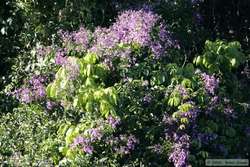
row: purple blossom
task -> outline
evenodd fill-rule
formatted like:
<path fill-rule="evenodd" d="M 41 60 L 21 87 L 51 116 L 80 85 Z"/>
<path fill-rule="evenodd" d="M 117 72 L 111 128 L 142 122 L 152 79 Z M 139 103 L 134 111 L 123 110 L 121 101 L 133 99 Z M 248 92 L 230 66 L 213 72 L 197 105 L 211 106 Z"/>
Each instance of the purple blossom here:
<path fill-rule="evenodd" d="M 150 104 L 152 100 L 152 95 L 148 94 L 143 97 L 143 102 L 146 104 Z"/>
<path fill-rule="evenodd" d="M 77 51 L 85 51 L 89 48 L 90 42 L 90 31 L 89 31 L 83 27 L 80 27 L 79 30 L 73 32 L 69 34 L 70 38 L 71 38 L 70 41 L 71 42 L 78 45 L 76 48 Z"/>
<path fill-rule="evenodd" d="M 232 114 L 234 110 L 233 109 L 231 106 L 227 105 L 224 109 L 224 113 L 228 115 L 231 115 Z"/>
<path fill-rule="evenodd" d="M 151 40 L 150 37 L 150 33 L 157 22 L 160 18 L 159 16 L 150 11 L 139 10 L 139 11 L 128 10 L 119 15 L 117 21 L 116 19 L 116 23 L 112 26 L 112 30 L 117 33 L 118 40 L 122 43 L 137 43 L 141 45 L 142 46 L 147 46 L 149 45 Z"/>
<path fill-rule="evenodd" d="M 39 86 L 45 82 L 46 82 L 46 78 L 42 76 L 38 75 L 34 75 L 34 77 L 33 75 L 29 82 L 32 86 L 37 87 L 35 86 Z"/>
<path fill-rule="evenodd" d="M 211 114 L 211 110 L 212 112 L 217 106 L 218 108 L 219 101 L 219 97 L 217 96 L 212 96 L 207 108 L 207 109 L 205 113 L 207 114 Z"/>
<path fill-rule="evenodd" d="M 134 150 L 136 142 L 137 144 L 138 142 L 138 140 L 134 137 L 136 136 L 131 135 L 128 137 L 127 144 L 127 148 L 130 150 Z"/>
<path fill-rule="evenodd" d="M 44 77 L 35 75 L 35 76 L 32 77 L 29 82 L 29 86 L 27 86 L 23 88 L 21 88 L 14 92 L 15 96 L 22 102 L 25 103 L 29 103 L 35 100 L 40 100 L 46 96 L 45 88 L 44 84 L 46 80 Z"/>
<path fill-rule="evenodd" d="M 86 131 L 90 134 L 91 138 L 90 139 L 80 136 L 76 137 L 71 145 L 72 150 L 73 149 L 78 146 L 82 149 L 82 151 L 86 153 L 87 154 L 92 154 L 94 150 L 93 146 L 90 144 L 93 142 L 97 139 L 101 140 L 100 139 L 100 135 L 99 131 L 98 131 L 95 129 L 91 129 Z"/>
<path fill-rule="evenodd" d="M 179 92 L 182 97 L 188 96 L 188 92 L 187 92 L 186 88 L 181 85 L 177 85 L 176 88 L 178 92 Z"/>
<path fill-rule="evenodd" d="M 30 89 L 26 88 L 22 88 L 17 91 L 18 92 L 19 100 L 24 103 L 30 103 L 32 100 L 32 93 Z"/>
<path fill-rule="evenodd" d="M 149 10 L 129 10 L 120 14 L 116 20 L 116 21 L 111 27 L 107 28 L 97 28 L 94 33 L 94 44 L 90 51 L 97 52 L 101 54 L 107 55 L 114 57 L 114 51 L 118 46 L 119 44 L 128 45 L 133 44 L 137 44 L 141 47 L 146 47 L 150 48 L 156 58 L 158 58 L 163 55 L 163 54 L 169 47 L 173 47 L 175 43 L 172 39 L 169 31 L 165 30 L 167 29 L 165 23 L 161 22 L 161 17 Z M 129 58 L 130 54 L 130 51 L 126 53 L 121 52 L 116 56 L 120 57 L 125 57 Z M 156 26 L 160 29 L 156 35 L 157 37 L 152 38 L 152 33 Z"/>
<path fill-rule="evenodd" d="M 215 94 L 215 90 L 218 88 L 219 84 L 219 79 L 214 77 L 212 74 L 212 76 L 204 73 L 202 74 L 201 74 L 203 82 L 204 82 L 205 88 L 207 92 L 213 95 Z"/>
<path fill-rule="evenodd" d="M 65 49 L 58 49 L 55 56 L 55 64 L 60 65 L 62 65 L 66 64 L 67 60 L 67 57 L 64 56 L 66 56 L 66 52 Z"/>
<path fill-rule="evenodd" d="M 45 87 L 42 85 L 38 87 L 35 87 L 34 94 L 35 92 L 35 98 L 38 99 L 39 99 L 46 96 L 46 94 Z"/>
<path fill-rule="evenodd" d="M 92 154 L 94 150 L 93 146 L 89 145 L 85 145 L 82 150 L 86 153 L 88 154 Z"/>
<path fill-rule="evenodd" d="M 36 76 L 36 75 L 32 77 L 30 81 L 31 87 L 33 94 L 33 96 L 34 100 L 38 100 L 41 99 L 46 96 L 46 93 L 44 84 L 46 80 L 45 78 L 41 76 Z"/>
<path fill-rule="evenodd" d="M 62 40 L 65 44 L 66 44 L 71 41 L 72 38 L 71 37 L 70 33 L 67 31 L 65 31 L 61 29 L 61 31 L 60 29 L 57 33 L 58 35 Z"/>
<path fill-rule="evenodd" d="M 161 42 L 155 42 L 150 46 L 152 51 L 152 52 L 155 56 L 156 59 L 159 59 L 162 54 L 163 54 L 165 50 L 164 47 L 159 43 Z"/>
<path fill-rule="evenodd" d="M 115 146 L 114 149 L 117 153 L 122 154 L 128 154 L 133 150 L 135 149 L 135 145 L 139 142 L 135 137 L 134 135 L 128 135 L 130 136 L 124 135 L 120 135 L 119 138 L 114 138 L 114 140 L 109 141 L 109 143 L 121 145 L 119 146 Z"/>
<path fill-rule="evenodd" d="M 37 55 L 41 57 L 43 57 L 47 55 L 51 52 L 52 48 L 50 46 L 44 47 L 46 46 L 43 46 L 36 49 L 36 51 Z"/>
<path fill-rule="evenodd" d="M 167 113 L 165 113 L 163 117 L 162 122 L 167 125 L 174 125 L 176 122 L 173 117 L 172 117 Z"/>
<path fill-rule="evenodd" d="M 91 141 L 87 138 L 81 136 L 77 136 L 74 140 L 72 144 L 70 146 L 72 149 L 78 146 L 82 147 L 86 145 L 89 145 Z"/>
<path fill-rule="evenodd" d="M 154 54 L 156 59 L 163 55 L 164 55 L 165 51 L 169 48 L 173 47 L 174 48 L 180 48 L 179 44 L 174 40 L 173 39 L 170 32 L 168 30 L 167 32 L 167 27 L 162 21 L 159 25 L 159 31 L 157 35 L 156 34 L 157 38 L 152 41 L 150 47 L 153 53 Z"/>
<path fill-rule="evenodd" d="M 83 27 L 79 27 L 81 28 L 77 31 L 74 31 L 71 35 L 73 39 L 73 42 L 77 44 L 82 46 L 82 48 L 86 50 L 89 46 L 89 40 L 90 32 Z"/>
<path fill-rule="evenodd" d="M 81 136 L 79 136 L 75 138 L 73 143 L 72 146 L 73 147 L 74 147 L 81 144 L 85 144 L 87 140 Z"/>
<path fill-rule="evenodd" d="M 49 110 L 51 110 L 55 107 L 56 103 L 52 101 L 47 101 L 46 104 L 46 108 Z"/>
<path fill-rule="evenodd" d="M 195 123 L 196 120 L 200 112 L 200 110 L 194 107 L 195 108 L 190 109 L 189 111 L 183 112 L 180 113 L 180 117 L 184 118 L 188 118 L 189 121 Z"/>
<path fill-rule="evenodd" d="M 174 148 L 174 150 L 171 154 L 170 153 L 169 160 L 173 162 L 175 167 L 185 167 L 187 166 L 187 162 L 189 154 L 189 151 L 185 149 L 177 147 L 176 145 Z"/>
<path fill-rule="evenodd" d="M 87 132 L 88 133 L 90 137 L 90 141 L 93 142 L 97 140 L 100 140 L 101 139 L 103 135 L 100 131 L 100 129 L 96 128 L 90 128 L 92 129 L 88 129 Z"/>
<path fill-rule="evenodd" d="M 227 104 L 224 108 L 224 113 L 225 115 L 230 117 L 233 118 L 237 118 L 236 113 L 235 114 L 233 107 L 232 109 L 231 105 L 228 104 L 228 106 Z"/>
<path fill-rule="evenodd" d="M 174 144 L 172 150 L 172 151 L 169 157 L 169 161 L 173 162 L 175 167 L 183 167 L 187 166 L 188 162 L 189 151 L 190 143 L 190 139 L 188 135 L 181 135 L 175 134 L 174 137 Z"/>
<path fill-rule="evenodd" d="M 219 99 L 219 97 L 217 96 L 213 96 L 211 99 L 211 105 L 216 105 L 218 103 Z"/>
<path fill-rule="evenodd" d="M 111 125 L 112 128 L 116 128 L 117 126 L 117 124 L 118 126 L 121 122 L 119 118 L 115 118 L 111 116 L 109 116 L 107 120 L 108 124 Z"/>

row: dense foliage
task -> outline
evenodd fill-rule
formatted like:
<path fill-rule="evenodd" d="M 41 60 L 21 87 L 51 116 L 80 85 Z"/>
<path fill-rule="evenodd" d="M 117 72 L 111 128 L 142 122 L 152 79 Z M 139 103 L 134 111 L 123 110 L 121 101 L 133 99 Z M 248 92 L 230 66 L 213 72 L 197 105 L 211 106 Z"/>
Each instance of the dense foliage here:
<path fill-rule="evenodd" d="M 54 1 L 49 5 L 43 1 L 26 1 L 18 0 L 11 3 L 15 9 L 28 19 L 23 22 L 24 30 L 12 30 L 19 31 L 19 46 L 25 48 L 16 59 L 11 72 L 3 80 L 5 85 L 0 93 L 1 98 L 0 107 L 1 111 L 0 126 L 0 163 L 6 166 L 130 166 L 169 166 L 182 167 L 190 165 L 195 167 L 204 166 L 206 158 L 249 158 L 250 144 L 250 126 L 249 71 L 248 62 L 250 58 L 247 48 L 248 44 L 241 45 L 242 41 L 228 41 L 221 39 L 214 40 L 202 19 L 203 5 L 207 2 L 199 1 L 187 1 L 177 0 L 172 2 L 164 1 L 151 2 L 131 1 L 126 2 L 88 1 L 81 3 L 77 1 Z M 47 9 L 52 9 L 46 14 Z M 51 22 L 47 22 L 48 17 Z"/>

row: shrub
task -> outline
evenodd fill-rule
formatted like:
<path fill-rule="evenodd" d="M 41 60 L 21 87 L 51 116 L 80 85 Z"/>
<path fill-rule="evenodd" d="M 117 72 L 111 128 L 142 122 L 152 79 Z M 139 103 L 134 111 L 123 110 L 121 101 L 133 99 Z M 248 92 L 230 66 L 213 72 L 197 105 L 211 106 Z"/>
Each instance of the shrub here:
<path fill-rule="evenodd" d="M 39 61 L 33 69 L 34 73 L 26 78 L 26 82 L 17 90 L 12 92 L 20 102 L 18 112 L 2 114 L 1 133 L 2 142 L 1 157 L 6 165 L 25 165 L 35 166 L 44 164 L 64 166 L 170 166 L 180 167 L 190 165 L 195 166 L 204 166 L 205 158 L 231 158 L 236 155 L 247 159 L 249 143 L 246 139 L 249 135 L 248 118 L 249 112 L 243 108 L 244 98 L 238 100 L 237 95 L 241 91 L 232 87 L 232 83 L 228 83 L 229 76 L 236 76 L 235 71 L 246 59 L 238 42 L 207 41 L 203 54 L 194 58 L 195 64 L 184 58 L 178 58 L 183 51 L 160 16 L 148 9 L 140 10 L 130 10 L 122 12 L 113 24 L 105 28 L 99 27 L 92 31 L 82 27 L 77 31 L 58 31 L 63 44 L 59 45 L 40 48 L 36 53 Z M 9 137 L 13 134 L 14 144 L 10 145 Z M 246 148 L 239 151 L 235 148 L 235 145 Z M 236 93 L 231 95 L 229 89 Z M 224 59 L 219 62 L 215 59 Z M 14 129 L 17 124 L 19 129 Z"/>

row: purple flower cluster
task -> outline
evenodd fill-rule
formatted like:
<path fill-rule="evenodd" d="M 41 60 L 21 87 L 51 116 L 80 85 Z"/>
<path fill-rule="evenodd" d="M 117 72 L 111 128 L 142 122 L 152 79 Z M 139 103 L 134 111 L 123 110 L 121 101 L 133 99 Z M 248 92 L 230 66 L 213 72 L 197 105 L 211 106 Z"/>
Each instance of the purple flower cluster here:
<path fill-rule="evenodd" d="M 143 97 L 143 102 L 146 104 L 150 104 L 153 98 L 152 95 L 148 94 Z"/>
<path fill-rule="evenodd" d="M 45 78 L 41 76 L 33 76 L 30 81 L 31 86 L 33 91 L 31 91 L 35 94 L 33 94 L 35 99 L 39 99 L 45 96 L 46 95 L 45 90 L 44 84 L 45 82 Z"/>
<path fill-rule="evenodd" d="M 224 108 L 224 114 L 228 117 L 233 118 L 237 118 L 237 115 L 236 114 L 238 113 L 234 112 L 234 111 L 233 107 L 229 104 L 226 104 Z"/>
<path fill-rule="evenodd" d="M 83 48 L 81 49 L 87 50 L 89 46 L 90 40 L 89 42 L 90 38 L 90 32 L 86 29 L 83 27 L 79 27 L 81 28 L 77 31 L 72 32 L 71 34 L 73 42 L 81 46 Z"/>
<path fill-rule="evenodd" d="M 16 96 L 19 100 L 20 101 L 24 103 L 28 103 L 32 102 L 33 98 L 32 97 L 32 93 L 30 89 L 28 88 L 21 88 L 19 89 L 14 92 Z"/>
<path fill-rule="evenodd" d="M 236 112 L 234 112 L 234 108 L 232 107 L 233 105 L 231 103 L 230 99 L 226 98 L 223 98 L 221 101 L 223 102 L 224 110 L 225 111 L 223 111 L 226 117 L 231 118 L 237 118 Z"/>
<path fill-rule="evenodd" d="M 46 106 L 47 110 L 51 110 L 56 106 L 56 102 L 50 101 L 50 100 L 46 102 Z"/>
<path fill-rule="evenodd" d="M 34 76 L 30 79 L 29 83 L 29 87 L 21 88 L 15 91 L 14 93 L 19 100 L 24 103 L 29 103 L 33 101 L 39 100 L 45 97 L 46 95 L 44 83 L 45 83 L 45 78 L 41 76 Z"/>
<path fill-rule="evenodd" d="M 123 154 L 121 155 L 128 154 L 133 150 L 135 149 L 135 145 L 139 142 L 135 137 L 134 135 L 128 135 L 130 136 L 124 135 L 120 135 L 119 138 L 117 138 L 115 139 L 119 141 L 119 143 L 123 143 L 126 145 L 122 145 L 118 147 L 115 147 L 114 150 L 119 154 Z"/>
<path fill-rule="evenodd" d="M 234 111 L 232 107 L 229 105 L 227 105 L 224 109 L 224 113 L 228 115 L 229 115 L 233 114 L 233 110 Z"/>
<path fill-rule="evenodd" d="M 187 166 L 189 153 L 190 142 L 190 138 L 189 136 L 185 134 L 183 135 L 175 134 L 174 137 L 174 144 L 172 149 L 173 149 L 169 157 L 169 160 L 174 163 L 174 166 L 177 167 L 183 167 Z"/>
<path fill-rule="evenodd" d="M 59 65 L 63 65 L 66 64 L 67 60 L 66 54 L 67 52 L 66 51 L 68 50 L 64 49 L 58 49 L 55 55 L 55 64 Z"/>
<path fill-rule="evenodd" d="M 217 106 L 218 108 L 220 98 L 219 97 L 215 95 L 216 96 L 212 96 L 207 107 L 207 111 L 206 109 L 205 114 L 211 115 L 211 111 L 213 111 Z"/>
<path fill-rule="evenodd" d="M 97 27 L 93 33 L 82 27 L 77 31 L 69 32 L 61 30 L 57 33 L 61 38 L 65 47 L 72 48 L 70 49 L 79 52 L 84 51 L 84 52 L 88 51 L 96 53 L 102 57 L 102 61 L 108 65 L 112 70 L 112 59 L 117 58 L 125 59 L 129 65 L 133 65 L 136 61 L 136 57 L 132 55 L 134 48 L 142 47 L 150 50 L 153 55 L 153 57 L 157 59 L 161 57 L 166 53 L 169 48 L 177 48 L 179 47 L 175 40 L 173 40 L 171 33 L 167 30 L 167 26 L 162 20 L 160 16 L 147 9 L 143 9 L 139 10 L 128 10 L 121 13 L 116 20 L 110 27 L 106 28 Z M 65 57 L 67 50 L 59 49 L 56 53 L 55 60 L 56 64 L 62 65 L 67 62 L 67 58 Z"/>
<path fill-rule="evenodd" d="M 119 118 L 116 118 L 112 116 L 110 116 L 107 118 L 107 122 L 112 128 L 116 128 L 121 122 Z"/>
<path fill-rule="evenodd" d="M 154 14 L 150 11 L 146 11 L 142 10 L 136 11 L 129 10 L 124 12 L 120 15 L 118 17 L 115 24 L 112 27 L 112 31 L 116 33 L 118 38 L 118 42 L 128 44 L 133 43 L 137 43 L 141 45 L 142 46 L 146 46 L 150 45 L 151 39 L 150 34 L 153 28 L 159 19 L 159 16 Z"/>
<path fill-rule="evenodd" d="M 189 118 L 187 119 L 191 122 L 195 122 L 200 112 L 200 110 L 196 108 L 193 108 L 188 111 L 186 112 L 181 112 L 180 116 L 183 118 Z"/>
<path fill-rule="evenodd" d="M 69 32 L 67 31 L 65 31 L 61 29 L 57 32 L 58 35 L 64 43 L 65 44 L 69 43 L 71 41 L 72 37 L 71 37 Z"/>
<path fill-rule="evenodd" d="M 164 113 L 163 117 L 162 122 L 168 126 L 170 129 L 170 127 L 175 125 L 176 123 L 176 119 L 172 117 L 167 113 Z"/>
<path fill-rule="evenodd" d="M 219 87 L 219 79 L 214 77 L 213 75 L 209 75 L 205 73 L 204 73 L 202 74 L 201 75 L 202 79 L 204 83 L 206 91 L 210 94 L 214 95 L 215 94 L 215 90 Z"/>
<path fill-rule="evenodd" d="M 71 32 L 71 33 L 66 31 L 60 30 L 59 29 L 58 34 L 62 40 L 65 45 L 75 44 L 77 45 L 75 49 L 78 51 L 86 51 L 89 47 L 91 38 L 91 34 L 90 31 L 89 31 L 83 27 L 80 27 L 79 30 Z"/>
<path fill-rule="evenodd" d="M 76 148 L 74 147 L 80 146 L 83 152 L 85 152 L 87 154 L 92 154 L 94 150 L 93 146 L 91 145 L 90 140 L 81 136 L 79 136 L 75 138 L 73 143 L 71 144 L 71 148 Z"/>
<path fill-rule="evenodd" d="M 91 142 L 94 142 L 101 139 L 103 135 L 100 130 L 99 128 L 93 128 L 89 129 L 86 131 L 88 135 Z"/>
<path fill-rule="evenodd" d="M 185 130 L 181 128 L 177 128 L 180 126 L 179 119 L 171 117 L 166 113 L 163 118 L 163 122 L 166 126 L 165 133 L 166 140 L 168 140 L 172 141 L 173 145 L 172 150 L 169 156 L 169 161 L 173 162 L 174 166 L 177 167 L 183 167 L 187 166 L 188 162 L 189 153 L 190 143 L 191 142 L 190 137 Z M 192 134 L 196 132 L 193 132 L 191 127 L 196 124 L 196 120 L 200 112 L 196 107 L 193 107 L 193 108 L 186 112 L 181 112 L 180 117 L 184 117 L 188 118 L 189 122 L 189 126 L 191 131 L 191 135 Z M 189 102 L 192 103 L 193 105 L 193 102 Z"/>
<path fill-rule="evenodd" d="M 74 149 L 76 147 L 80 147 L 84 153 L 85 152 L 87 154 L 92 154 L 94 150 L 94 147 L 92 145 L 94 142 L 99 141 L 100 141 L 103 135 L 100 129 L 98 128 L 89 128 L 91 129 L 87 129 L 84 134 L 85 134 L 84 137 L 80 136 L 76 137 L 71 145 L 71 148 Z"/>
<path fill-rule="evenodd" d="M 107 144 L 111 146 L 112 146 L 113 150 L 118 154 L 123 155 L 128 154 L 135 149 L 135 145 L 140 142 L 134 137 L 136 136 L 132 135 L 130 135 L 122 134 L 117 137 L 111 137 L 107 138 L 106 143 Z"/>
<path fill-rule="evenodd" d="M 182 97 L 184 97 L 188 96 L 188 92 L 187 92 L 186 88 L 181 85 L 177 85 L 176 88 L 179 93 Z"/>
<path fill-rule="evenodd" d="M 116 21 L 111 27 L 107 28 L 97 28 L 94 33 L 94 45 L 92 51 L 102 52 L 108 50 L 116 48 L 120 44 L 138 44 L 142 47 L 149 47 L 153 53 L 156 58 L 162 56 L 167 49 L 174 46 L 175 44 L 171 37 L 170 32 L 167 31 L 166 25 L 162 22 L 160 22 L 161 17 L 151 11 L 147 10 L 139 10 L 137 11 L 133 10 L 129 10 L 124 12 L 119 15 Z M 152 37 L 152 33 L 157 25 L 160 30 L 157 32 L 156 37 Z"/>
<path fill-rule="evenodd" d="M 36 51 L 37 55 L 41 57 L 43 57 L 47 55 L 51 52 L 52 48 L 50 46 L 44 47 L 46 46 L 43 46 L 36 49 Z"/>
<path fill-rule="evenodd" d="M 178 124 L 176 119 L 174 119 L 171 117 L 166 113 L 165 115 L 164 113 L 163 121 L 166 126 L 165 132 L 166 140 L 169 140 L 173 142 L 172 150 L 169 156 L 169 161 L 173 163 L 175 167 L 186 167 L 188 163 L 189 152 L 190 142 L 190 138 L 186 133 L 182 133 L 176 132 L 176 131 Z"/>

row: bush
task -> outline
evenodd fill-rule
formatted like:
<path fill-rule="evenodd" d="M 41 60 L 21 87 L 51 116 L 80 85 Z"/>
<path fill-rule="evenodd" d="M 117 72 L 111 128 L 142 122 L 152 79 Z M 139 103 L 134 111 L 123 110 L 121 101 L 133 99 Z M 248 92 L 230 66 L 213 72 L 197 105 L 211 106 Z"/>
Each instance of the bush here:
<path fill-rule="evenodd" d="M 61 41 L 59 45 L 40 46 L 32 51 L 33 58 L 26 68 L 27 73 L 19 75 L 24 78 L 23 82 L 14 92 L 18 82 L 6 88 L 8 95 L 19 100 L 18 106 L 13 109 L 13 113 L 2 113 L 0 130 L 1 136 L 1 160 L 3 164 L 17 166 L 119 166 L 204 166 L 206 158 L 248 158 L 249 146 L 249 104 L 247 90 L 239 89 L 247 79 L 244 75 L 239 76 L 240 67 L 245 64 L 248 58 L 242 51 L 240 43 L 236 41 L 230 42 L 220 40 L 212 41 L 206 40 L 204 50 L 192 56 L 192 51 L 187 55 L 182 56 L 186 49 L 192 47 L 184 40 L 178 41 L 174 34 L 179 32 L 179 27 L 170 26 L 161 16 L 155 13 L 150 8 L 134 9 L 122 11 L 109 27 L 98 27 L 92 30 L 82 27 L 75 31 L 68 31 L 60 30 L 58 36 Z M 178 1 L 172 5 L 180 5 L 186 9 L 192 8 L 191 2 L 182 3 Z M 246 148 L 241 150 L 236 149 L 239 147 Z"/>

